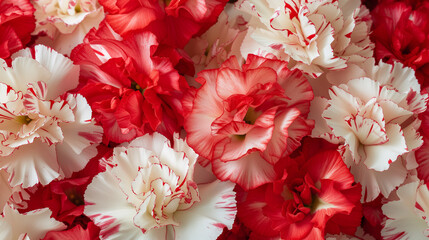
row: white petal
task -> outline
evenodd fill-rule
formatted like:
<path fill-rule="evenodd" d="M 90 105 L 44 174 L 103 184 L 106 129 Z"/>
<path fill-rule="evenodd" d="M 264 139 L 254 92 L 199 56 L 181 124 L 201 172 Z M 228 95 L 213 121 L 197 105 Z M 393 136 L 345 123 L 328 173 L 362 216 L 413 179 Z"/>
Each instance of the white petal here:
<path fill-rule="evenodd" d="M 365 145 L 364 148 L 366 155 L 365 165 L 369 168 L 379 171 L 383 171 L 389 168 L 389 166 L 392 162 L 396 161 L 397 157 L 408 151 L 404 136 L 400 126 L 396 124 L 390 124 L 386 126 L 386 134 L 388 139 L 389 139 L 387 143 L 376 145 Z"/>
<path fill-rule="evenodd" d="M 136 227 L 133 222 L 133 217 L 137 212 L 134 206 L 126 200 L 126 195 L 124 194 L 119 186 L 119 180 L 113 176 L 110 172 L 103 172 L 94 177 L 93 181 L 89 184 L 84 196 L 86 203 L 84 213 L 90 217 L 101 230 L 100 235 L 102 239 L 142 239 L 143 234 L 140 228 Z"/>
<path fill-rule="evenodd" d="M 114 175 L 121 180 L 120 183 L 118 183 L 124 193 L 129 197 L 129 201 L 139 207 L 141 201 L 135 197 L 135 193 L 134 195 L 131 184 L 137 176 L 139 168 L 144 168 L 148 167 L 150 163 L 148 158 L 151 158 L 153 153 L 143 148 L 126 148 L 114 148 L 113 163 L 117 165 L 111 170 L 113 175 Z"/>
<path fill-rule="evenodd" d="M 323 117 L 327 120 L 329 126 L 331 121 L 343 121 L 344 117 L 352 115 L 356 115 L 359 107 L 359 99 L 355 97 L 351 94 L 342 88 L 348 88 L 344 85 L 341 85 L 341 88 L 334 86 L 329 90 L 329 94 L 331 99 L 330 102 L 331 106 L 323 112 Z"/>
<path fill-rule="evenodd" d="M 387 198 L 392 191 L 398 186 L 403 183 L 407 175 L 407 171 L 402 164 L 401 161 L 396 161 L 391 164 L 387 170 L 381 172 L 370 169 L 362 162 L 358 164 L 348 164 L 350 168 L 351 172 L 355 176 L 355 181 L 361 183 L 362 187 L 362 200 L 365 202 L 369 202 L 377 198 L 380 193 Z"/>
<path fill-rule="evenodd" d="M 190 167 L 188 171 L 188 178 L 192 180 L 192 176 L 194 176 L 194 171 L 192 166 L 196 166 L 196 163 L 198 158 L 198 154 L 196 154 L 194 150 L 190 147 L 189 146 L 184 140 L 179 138 L 177 133 L 174 136 L 174 150 L 185 153 L 185 155 L 189 161 L 188 165 Z"/>
<path fill-rule="evenodd" d="M 408 67 L 404 67 L 402 63 L 398 62 L 394 62 L 393 68 L 391 64 L 385 63 L 380 60 L 378 64 L 378 69 L 376 68 L 372 79 L 376 79 L 379 82 L 384 85 L 390 85 L 401 92 L 407 92 L 411 89 L 417 92 L 420 92 L 420 86 L 415 76 L 414 70 Z"/>
<path fill-rule="evenodd" d="M 5 168 L 11 175 L 9 181 L 11 186 L 15 186 L 21 184 L 25 188 L 32 186 L 38 183 L 46 185 L 59 176 L 59 167 L 55 150 L 55 146 L 49 146 L 36 139 L 32 144 L 28 144 L 21 147 L 8 156 L 0 158 L 0 168 Z"/>
<path fill-rule="evenodd" d="M 86 148 L 92 144 L 96 143 L 100 143 L 102 139 L 103 130 L 100 126 L 96 126 L 94 121 L 91 121 L 91 109 L 87 103 L 85 98 L 80 95 L 75 95 L 75 99 L 76 103 L 73 109 L 73 113 L 75 117 L 75 121 L 66 123 L 61 123 L 60 126 L 63 132 L 64 138 L 63 144 L 67 144 L 69 148 L 73 150 L 75 154 L 79 154 Z"/>
<path fill-rule="evenodd" d="M 211 239 L 215 240 L 222 233 L 224 226 L 231 230 L 236 214 L 236 208 L 235 193 L 233 190 L 235 184 L 228 182 L 220 182 L 218 180 L 212 183 L 198 185 L 201 201 L 195 204 L 190 209 L 176 212 L 174 216 L 176 220 L 180 224 L 178 227 L 174 227 L 176 235 L 176 239 L 180 240 L 197 239 Z"/>
<path fill-rule="evenodd" d="M 413 151 L 422 146 L 423 142 L 423 138 L 417 130 L 418 129 L 419 129 L 421 122 L 421 120 L 417 119 L 415 119 L 411 124 L 406 127 L 402 129 L 403 131 L 407 146 L 407 147 L 409 151 Z"/>
<path fill-rule="evenodd" d="M 48 99 L 52 100 L 56 98 L 60 95 L 68 91 L 77 87 L 79 79 L 79 66 L 73 64 L 73 62 L 68 58 L 45 46 L 41 45 L 37 45 L 34 47 L 35 51 L 35 59 L 43 65 L 51 73 L 51 77 L 45 80 L 48 86 L 47 100 Z"/>
<path fill-rule="evenodd" d="M 12 189 L 9 185 L 8 179 L 9 177 L 9 175 L 5 170 L 1 169 L 0 172 L 0 209 L 4 209 L 3 208 L 11 195 L 12 195 Z M 1 211 L 0 214 L 2 213 Z"/>
<path fill-rule="evenodd" d="M 3 210 L 3 215 L 0 219 L 0 239 L 18 239 L 22 235 L 26 235 L 31 239 L 42 239 L 48 231 L 60 231 L 65 229 L 67 227 L 62 223 L 57 221 L 53 218 L 50 217 L 52 213 L 48 208 L 44 208 L 21 214 L 19 212 L 8 205 L 6 205 Z"/>
<path fill-rule="evenodd" d="M 381 232 L 382 236 L 387 238 L 399 235 L 404 239 L 426 239 L 429 237 L 426 232 L 428 225 L 416 212 L 415 207 L 418 202 L 416 200 L 429 200 L 421 198 L 417 199 L 417 195 L 420 191 L 419 186 L 419 182 L 415 181 L 404 185 L 397 189 L 397 194 L 400 200 L 389 202 L 382 206 L 383 214 L 388 217 L 384 227 Z M 427 193 L 427 187 L 423 186 L 426 190 Z M 419 196 L 427 197 L 428 196 L 420 195 Z"/>
<path fill-rule="evenodd" d="M 133 140 L 128 146 L 129 147 L 142 147 L 153 152 L 154 152 L 155 155 L 159 156 L 161 153 L 164 147 L 169 146 L 170 146 L 170 142 L 166 137 L 156 132 L 155 133 L 151 135 L 149 134 L 139 137 Z"/>
<path fill-rule="evenodd" d="M 376 122 L 374 120 L 357 115 L 357 116 L 349 121 L 350 128 L 355 134 L 356 138 L 358 138 L 360 144 L 365 145 L 377 145 L 386 143 L 388 140 L 385 132 L 383 128 Z"/>
<path fill-rule="evenodd" d="M 378 96 L 379 94 L 380 88 L 380 84 L 377 82 L 371 79 L 364 77 L 362 78 L 350 80 L 347 84 L 347 86 L 350 92 L 350 94 L 366 103 L 367 102 L 371 99 Z"/>
<path fill-rule="evenodd" d="M 56 144 L 56 151 L 58 158 L 58 163 L 61 170 L 61 174 L 67 178 L 71 177 L 72 174 L 81 170 L 86 166 L 90 159 L 96 156 L 98 152 L 97 150 L 97 146 L 93 145 L 89 146 L 82 151 L 77 155 L 70 146 L 64 143 Z"/>
<path fill-rule="evenodd" d="M 95 27 L 97 28 L 102 20 L 104 19 L 104 15 L 103 8 L 98 9 L 86 15 L 84 20 L 76 27 L 72 33 L 66 34 L 59 34 L 54 40 L 53 48 L 59 52 L 67 55 L 71 55 L 70 54 L 74 47 L 83 42 L 85 36 L 91 28 Z M 78 21 L 81 22 L 77 18 L 74 22 Z"/>
<path fill-rule="evenodd" d="M 413 115 L 413 113 L 403 108 L 398 106 L 398 105 L 391 101 L 379 101 L 379 105 L 382 107 L 384 115 L 384 119 L 386 123 L 387 124 L 392 123 L 396 123 L 401 124 Z"/>
<path fill-rule="evenodd" d="M 39 81 L 47 81 L 51 75 L 49 70 L 35 60 L 31 58 L 20 57 L 13 60 L 12 64 L 12 68 L 0 68 L 0 81 L 12 87 L 15 91 L 19 91 L 26 92 L 28 83 L 36 83 Z"/>
<path fill-rule="evenodd" d="M 346 83 L 353 79 L 358 79 L 364 77 L 367 75 L 365 71 L 359 66 L 355 64 L 349 64 L 348 67 L 343 70 L 331 71 L 329 71 L 326 75 L 327 80 L 332 84 L 338 86 L 342 84 L 348 84 Z"/>
<path fill-rule="evenodd" d="M 161 163 L 168 166 L 168 168 L 172 170 L 182 181 L 187 179 L 187 175 L 189 168 L 189 161 L 187 157 L 186 159 L 184 152 L 178 152 L 173 149 L 169 147 L 164 147 L 159 157 Z"/>
<path fill-rule="evenodd" d="M 313 120 L 315 121 L 315 125 L 313 130 L 312 131 L 311 136 L 314 137 L 318 137 L 326 133 L 331 133 L 331 130 L 322 116 L 323 111 L 328 108 L 329 104 L 328 100 L 326 98 L 318 97 L 316 96 L 311 102 L 310 108 L 310 112 L 308 118 Z"/>

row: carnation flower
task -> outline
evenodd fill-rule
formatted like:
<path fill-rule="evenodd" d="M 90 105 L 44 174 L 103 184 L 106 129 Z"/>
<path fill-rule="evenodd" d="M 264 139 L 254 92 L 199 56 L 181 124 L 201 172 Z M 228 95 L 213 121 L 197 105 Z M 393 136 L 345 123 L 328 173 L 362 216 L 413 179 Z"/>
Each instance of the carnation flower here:
<path fill-rule="evenodd" d="M 162 1 L 155 0 L 139 1 L 128 1 L 126 5 L 121 2 L 110 0 L 98 0 L 109 14 L 106 16 L 106 20 L 113 30 L 123 36 L 125 36 L 133 32 L 140 31 L 151 31 L 157 36 L 161 43 L 180 48 L 184 47 L 192 36 L 203 32 L 216 22 L 218 16 L 226 4 L 227 0 L 203 0 L 199 1 L 191 0 L 184 0 Z"/>
<path fill-rule="evenodd" d="M 156 36 L 149 32 L 138 33 L 123 39 L 110 29 L 108 25 L 103 24 L 100 29 L 89 34 L 87 42 L 76 47 L 73 52 L 71 58 L 81 66 L 81 76 L 82 88 L 78 92 L 87 98 L 96 119 L 103 127 L 106 139 L 111 142 L 120 143 L 129 141 L 146 133 L 160 132 L 167 136 L 171 137 L 175 131 L 178 131 L 183 123 L 183 112 L 181 100 L 188 86 L 185 79 L 179 75 L 168 58 L 156 56 L 155 52 L 158 46 Z"/>
<path fill-rule="evenodd" d="M 65 94 L 65 92 L 77 86 L 79 67 L 74 65 L 69 59 L 41 45 L 34 47 L 34 59 L 30 49 L 22 50 L 13 58 L 12 67 L 8 67 L 3 61 L 0 71 L 1 78 L 0 83 L 0 136 L 1 140 L 0 149 L 0 169 L 5 169 L 10 174 L 9 181 L 11 186 L 21 185 L 25 188 L 40 183 L 44 185 L 61 176 L 69 176 L 73 172 L 81 170 L 92 156 L 96 155 L 96 150 L 91 144 L 101 142 L 101 127 L 95 126 L 91 118 L 91 110 L 85 99 L 81 95 Z"/>
<path fill-rule="evenodd" d="M 400 187 L 396 192 L 398 199 L 395 199 L 382 206 L 383 213 L 388 217 L 381 233 L 382 237 L 386 239 L 427 239 L 429 236 L 429 228 L 428 219 L 429 207 L 427 204 L 429 200 L 429 191 L 427 185 L 419 182 L 417 179 Z"/>
<path fill-rule="evenodd" d="M 310 85 L 300 72 L 287 70 L 287 62 L 259 57 L 250 54 L 245 64 L 241 67 L 236 58 L 231 56 L 219 69 L 208 70 L 200 72 L 196 81 L 203 84 L 196 92 L 184 126 L 187 133 L 188 144 L 194 148 L 197 153 L 211 161 L 214 173 L 220 180 L 230 180 L 238 184 L 246 190 L 256 187 L 273 180 L 277 177 L 274 170 L 274 165 L 282 156 L 290 153 L 300 145 L 301 138 L 309 133 L 313 125 L 312 121 L 306 119 L 309 103 L 313 96 Z"/>
<path fill-rule="evenodd" d="M 251 13 L 254 17 L 248 22 L 249 30 L 241 48 L 243 56 L 261 50 L 274 54 L 283 59 L 295 62 L 295 66 L 311 76 L 316 77 L 327 70 L 335 70 L 347 68 L 349 62 L 361 62 L 372 56 L 372 45 L 369 39 L 369 25 L 367 21 L 368 10 L 362 6 L 360 0 L 350 0 L 338 1 L 334 0 L 322 1 L 313 0 L 309 1 L 289 0 L 283 1 L 251 0 L 249 5 L 245 2 L 240 6 L 243 10 Z"/>
<path fill-rule="evenodd" d="M 104 18 L 104 12 L 102 7 L 98 4 L 97 0 L 31 0 L 36 10 L 35 15 L 37 22 L 36 28 L 33 34 L 38 34 L 42 33 L 47 35 L 50 39 L 42 39 L 40 42 L 51 45 L 55 50 L 64 54 L 70 54 L 71 50 L 77 45 L 82 42 L 85 36 L 92 27 L 97 27 Z"/>
<path fill-rule="evenodd" d="M 340 142 L 345 144 L 345 155 L 347 164 L 352 167 L 352 172 L 355 176 L 357 181 L 362 184 L 366 193 L 365 198 L 370 201 L 376 198 L 381 191 L 385 197 L 397 186 L 402 183 L 406 175 L 406 170 L 402 165 L 401 161 L 396 162 L 399 156 L 415 150 L 422 145 L 422 138 L 417 131 L 421 121 L 416 118 L 418 114 L 426 110 L 427 94 L 420 94 L 420 87 L 412 69 L 404 67 L 398 62 L 393 66 L 380 62 L 379 66 L 374 66 L 374 60 L 366 62 L 363 67 L 354 66 L 336 73 L 328 74 L 327 79 L 336 85 L 329 90 L 330 100 L 318 99 L 318 109 L 323 111 L 320 118 L 317 111 L 312 112 L 311 118 L 316 119 L 316 129 L 313 135 L 321 136 L 328 140 Z M 392 171 L 382 173 L 388 169 Z"/>
<path fill-rule="evenodd" d="M 101 230 L 100 235 L 101 239 L 163 239 L 172 237 L 179 239 L 216 239 L 225 226 L 231 229 L 235 216 L 235 193 L 233 192 L 234 184 L 217 180 L 211 183 L 199 184 L 193 181 L 194 167 L 198 156 L 193 151 L 187 144 L 175 135 L 172 148 L 169 141 L 158 132 L 151 135 L 147 134 L 128 143 L 115 148 L 111 163 L 112 167 L 94 177 L 87 189 L 84 196 L 86 201 L 85 212 Z"/>
<path fill-rule="evenodd" d="M 38 239 L 42 239 L 48 231 L 61 230 L 67 227 L 63 224 L 50 217 L 51 212 L 48 208 L 40 209 L 22 214 L 21 214 L 15 209 L 9 205 L 6 205 L 3 210 L 3 214 L 0 217 L 0 239 L 17 239 L 21 240 Z"/>
<path fill-rule="evenodd" d="M 29 0 L 20 0 L 16 1 L 8 0 L 4 0 L 0 2 L 0 32 L 2 33 L 0 37 L 0 58 L 7 60 L 13 53 L 25 47 L 25 45 L 29 42 L 31 37 L 30 35 L 35 28 L 35 20 L 33 14 L 35 10 L 34 9 Z"/>
<path fill-rule="evenodd" d="M 373 26 L 373 30 L 371 37 L 375 44 L 375 50 L 374 55 L 377 60 L 381 59 L 386 62 L 391 63 L 398 61 L 411 68 L 416 71 L 416 76 L 423 88 L 426 88 L 429 84 L 428 80 L 429 78 L 429 37 L 427 33 L 429 32 L 429 18 L 427 14 L 429 10 L 429 3 L 426 1 L 414 1 L 403 0 L 399 1 L 381 1 L 371 13 L 374 21 Z"/>
<path fill-rule="evenodd" d="M 355 183 L 352 175 L 343 161 L 340 154 L 335 150 L 316 150 L 318 142 L 310 141 L 308 145 L 304 144 L 301 155 L 294 159 L 286 159 L 278 165 L 277 170 L 284 173 L 281 179 L 249 191 L 244 202 L 238 202 L 238 216 L 241 221 L 254 232 L 268 239 L 281 237 L 281 239 L 323 239 L 326 233 L 337 234 L 341 232 L 352 235 L 361 221 L 361 186 Z"/>

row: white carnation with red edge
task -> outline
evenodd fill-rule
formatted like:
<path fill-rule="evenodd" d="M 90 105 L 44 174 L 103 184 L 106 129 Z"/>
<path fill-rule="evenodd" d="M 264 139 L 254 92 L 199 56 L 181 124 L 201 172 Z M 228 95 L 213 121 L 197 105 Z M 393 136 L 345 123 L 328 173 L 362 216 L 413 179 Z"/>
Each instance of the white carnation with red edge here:
<path fill-rule="evenodd" d="M 367 9 L 361 5 L 361 0 L 349 0 L 339 1 L 333 0 L 323 1 L 313 0 L 309 1 L 291 0 L 251 0 L 249 5 L 246 1 L 239 6 L 242 10 L 250 13 L 254 16 L 249 22 L 249 30 L 241 48 L 242 53 L 245 57 L 249 53 L 254 53 L 261 50 L 272 53 L 283 59 L 296 62 L 296 67 L 313 77 L 317 77 L 326 70 L 334 70 L 346 68 L 349 62 L 361 62 L 372 56 L 372 44 L 369 38 L 369 24 L 366 19 L 369 13 Z"/>
<path fill-rule="evenodd" d="M 112 166 L 105 172 L 98 174 L 89 185 L 85 193 L 85 214 L 90 217 L 101 230 L 100 235 L 101 239 L 171 239 L 216 239 L 221 233 L 224 227 L 231 228 L 236 214 L 234 183 L 217 181 L 200 185 L 193 181 L 194 169 L 197 157 L 194 151 L 184 142 L 175 135 L 172 148 L 169 140 L 159 133 L 155 133 L 151 135 L 147 134 L 134 140 L 127 144 L 115 148 L 111 162 Z"/>
<path fill-rule="evenodd" d="M 97 0 L 33 0 L 32 2 L 35 9 L 36 24 L 36 28 L 33 34 L 38 34 L 42 33 L 46 34 L 49 39 L 45 38 L 38 41 L 41 43 L 47 44 L 63 54 L 69 54 L 73 48 L 82 42 L 85 36 L 92 27 L 98 27 L 100 23 L 104 18 L 104 13 L 103 9 L 99 4 Z"/>
<path fill-rule="evenodd" d="M 34 54 L 28 49 L 22 50 L 13 56 L 12 67 L 8 67 L 4 62 L 0 72 L 0 136 L 1 140 L 0 149 L 0 169 L 5 169 L 9 174 L 9 184 L 13 187 L 21 184 L 25 188 L 40 183 L 44 185 L 61 176 L 69 176 L 74 172 L 81 170 L 91 158 L 97 153 L 95 147 L 90 145 L 101 142 L 102 132 L 101 127 L 95 125 L 91 117 L 91 110 L 85 99 L 79 95 L 65 93 L 78 85 L 78 79 L 79 67 L 72 64 L 71 60 L 44 46 L 38 44 L 34 49 Z"/>
<path fill-rule="evenodd" d="M 346 163 L 350 166 L 356 180 L 362 184 L 366 201 L 370 201 L 376 198 L 380 192 L 386 197 L 405 180 L 407 170 L 403 165 L 399 157 L 406 153 L 410 153 L 422 145 L 422 138 L 417 131 L 421 121 L 417 118 L 418 114 L 425 111 L 428 95 L 420 93 L 420 86 L 415 78 L 413 70 L 395 62 L 394 66 L 381 62 L 375 67 L 374 60 L 370 59 L 360 66 L 355 66 L 336 72 L 332 72 L 327 75 L 327 79 L 334 85 L 329 91 L 330 99 L 318 98 L 314 100 L 310 118 L 317 120 L 313 135 L 322 137 L 332 142 L 345 144 L 344 154 Z"/>

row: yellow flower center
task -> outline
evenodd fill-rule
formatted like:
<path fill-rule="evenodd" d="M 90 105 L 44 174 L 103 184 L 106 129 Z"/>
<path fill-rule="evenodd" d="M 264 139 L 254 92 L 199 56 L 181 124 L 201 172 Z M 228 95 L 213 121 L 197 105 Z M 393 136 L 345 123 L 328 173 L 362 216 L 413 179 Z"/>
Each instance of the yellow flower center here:
<path fill-rule="evenodd" d="M 28 116 L 17 116 L 16 119 L 19 123 L 27 125 L 34 119 L 32 119 Z"/>

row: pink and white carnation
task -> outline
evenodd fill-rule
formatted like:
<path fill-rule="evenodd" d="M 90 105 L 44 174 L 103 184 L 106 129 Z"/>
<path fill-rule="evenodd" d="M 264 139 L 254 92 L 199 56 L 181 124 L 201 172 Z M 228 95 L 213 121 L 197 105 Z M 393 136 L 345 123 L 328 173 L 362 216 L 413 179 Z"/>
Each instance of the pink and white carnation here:
<path fill-rule="evenodd" d="M 20 213 L 10 205 L 6 204 L 3 209 L 3 213 L 0 216 L 0 239 L 23 240 L 43 239 L 46 233 L 50 231 L 57 231 L 65 229 L 66 225 L 52 218 L 51 217 L 51 211 L 47 208 L 40 209 L 25 213 Z"/>
<path fill-rule="evenodd" d="M 19 52 L 13 56 L 12 66 L 8 67 L 3 60 L 0 73 L 0 169 L 5 169 L 10 175 L 8 180 L 11 187 L 21 185 L 25 188 L 40 183 L 44 185 L 61 176 L 68 176 L 72 173 L 81 170 L 86 164 L 97 152 L 92 144 L 101 142 L 102 132 L 101 127 L 95 125 L 91 117 L 91 110 L 85 99 L 80 95 L 65 93 L 78 85 L 78 79 L 79 67 L 72 64 L 71 60 L 56 52 L 42 45 L 36 45 L 34 50 L 26 49 Z"/>
<path fill-rule="evenodd" d="M 342 1 L 332 0 L 321 1 L 317 0 L 304 1 L 300 0 L 249 0 L 250 4 L 246 2 L 240 4 L 241 9 L 254 15 L 249 22 L 249 30 L 241 48 L 243 56 L 252 53 L 261 52 L 272 53 L 281 58 L 290 61 L 293 66 L 302 70 L 312 77 L 317 77 L 327 70 L 335 70 L 347 68 L 349 62 L 361 62 L 372 56 L 373 45 L 369 38 L 370 23 L 368 19 L 369 11 L 363 6 L 359 0 L 346 0 Z"/>
<path fill-rule="evenodd" d="M 382 206 L 383 214 L 386 215 L 387 219 L 381 232 L 383 239 L 427 239 L 429 236 L 429 222 L 428 224 L 429 216 L 429 193 L 428 186 L 417 179 L 413 179 L 415 180 L 403 185 L 396 190 L 396 195 L 394 199 Z"/>
<path fill-rule="evenodd" d="M 182 140 L 175 135 L 172 145 L 167 138 L 156 132 L 151 135 L 147 134 L 132 141 L 115 148 L 113 156 L 110 160 L 111 167 L 94 177 L 93 181 L 89 185 L 84 196 L 86 201 L 85 212 L 101 230 L 100 239 L 216 239 L 221 233 L 224 227 L 231 229 L 233 224 L 236 212 L 236 205 L 234 187 L 234 183 L 217 181 L 199 184 L 194 181 L 194 169 L 198 155 Z"/>
<path fill-rule="evenodd" d="M 83 41 L 86 34 L 94 27 L 98 28 L 99 24 L 104 18 L 104 14 L 103 7 L 95 0 L 32 0 L 32 3 L 35 9 L 36 24 L 36 28 L 33 34 L 39 34 L 46 35 L 48 38 L 41 38 L 39 42 L 50 46 L 60 53 L 69 55 L 72 49 Z"/>
<path fill-rule="evenodd" d="M 298 70 L 290 71 L 287 67 L 287 62 L 261 57 L 254 55 L 249 55 L 245 64 L 241 66 L 234 56 L 225 61 L 219 69 L 206 70 L 199 73 L 196 81 L 203 85 L 196 92 L 190 103 L 189 112 L 184 125 L 189 145 L 201 156 L 211 161 L 214 174 L 221 180 L 229 180 L 238 184 L 246 190 L 254 188 L 278 178 L 273 167 L 282 156 L 289 154 L 299 146 L 302 138 L 310 133 L 314 121 L 306 119 L 309 109 L 309 103 L 313 97 L 312 89 L 305 77 Z"/>
<path fill-rule="evenodd" d="M 313 135 L 325 138 L 329 141 L 344 144 L 346 163 L 350 166 L 356 180 L 363 185 L 366 200 L 370 201 L 376 198 L 380 192 L 387 198 L 393 189 L 401 184 L 405 179 L 407 170 L 403 165 L 399 157 L 415 150 L 423 144 L 422 138 L 417 131 L 421 122 L 416 116 L 425 111 L 428 95 L 420 93 L 420 87 L 412 69 L 395 62 L 394 66 L 380 62 L 378 66 L 374 66 L 374 60 L 368 60 L 362 67 L 354 66 L 338 72 L 328 74 L 327 79 L 335 85 L 329 89 L 330 99 L 316 98 L 312 107 L 311 118 L 316 120 L 316 125 Z"/>

